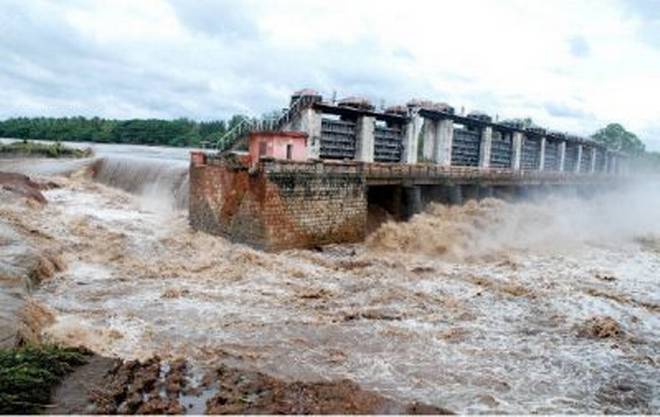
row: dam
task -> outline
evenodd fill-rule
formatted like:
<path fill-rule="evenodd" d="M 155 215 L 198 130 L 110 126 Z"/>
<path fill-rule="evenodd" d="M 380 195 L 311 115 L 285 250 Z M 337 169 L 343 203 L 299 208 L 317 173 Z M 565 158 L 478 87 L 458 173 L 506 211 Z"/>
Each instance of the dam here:
<path fill-rule="evenodd" d="M 494 197 L 506 199 L 559 190 L 567 190 L 588 194 L 604 188 L 611 188 L 624 181 L 629 170 L 629 158 L 589 139 L 512 121 L 494 121 L 489 115 L 479 112 L 457 114 L 454 108 L 444 103 L 413 100 L 406 105 L 377 110 L 367 100 L 356 98 L 327 102 L 314 90 L 301 90 L 292 96 L 290 106 L 279 118 L 269 123 L 253 122 L 240 125 L 220 140 L 218 152 L 191 152 L 189 218 L 193 228 L 266 250 L 275 250 L 362 241 L 366 237 L 368 213 L 376 205 L 394 219 L 407 219 L 419 212 L 430 202 L 461 204 L 467 200 Z"/>

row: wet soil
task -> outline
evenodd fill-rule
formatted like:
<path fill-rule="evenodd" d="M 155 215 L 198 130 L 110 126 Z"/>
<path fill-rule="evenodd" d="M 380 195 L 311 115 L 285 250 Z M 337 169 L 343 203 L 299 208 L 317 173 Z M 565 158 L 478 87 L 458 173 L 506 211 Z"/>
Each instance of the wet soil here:
<path fill-rule="evenodd" d="M 286 381 L 258 372 L 234 368 L 223 365 L 208 370 L 190 369 L 185 360 L 163 361 L 156 357 L 143 361 L 124 361 L 95 356 L 67 377 L 53 393 L 52 404 L 44 411 L 48 414 L 283 414 L 454 414 L 448 410 L 415 402 L 403 403 L 387 398 L 375 392 L 364 390 L 350 380 L 316 382 Z"/>
<path fill-rule="evenodd" d="M 27 176 L 21 174 L 0 172 L 0 190 L 15 194 L 15 195 L 26 198 L 40 204 L 45 204 L 47 201 L 41 191 L 45 187 L 40 184 L 32 180 Z"/>

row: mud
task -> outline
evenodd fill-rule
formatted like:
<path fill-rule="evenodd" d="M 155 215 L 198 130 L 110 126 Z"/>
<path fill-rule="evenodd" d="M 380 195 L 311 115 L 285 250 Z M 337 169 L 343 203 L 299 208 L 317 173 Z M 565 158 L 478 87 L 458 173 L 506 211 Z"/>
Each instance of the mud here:
<path fill-rule="evenodd" d="M 30 298 L 32 291 L 43 281 L 64 270 L 65 266 L 59 255 L 59 249 L 51 244 L 37 231 L 22 224 L 20 217 L 15 216 L 13 211 L 8 212 L 3 210 L 9 204 L 32 215 L 38 215 L 41 207 L 30 204 L 31 199 L 8 200 L 0 209 L 0 266 L 0 347 L 13 347 L 22 341 L 39 342 L 42 329 L 54 322 L 54 314 Z M 29 180 L 27 184 L 35 184 Z"/>
<path fill-rule="evenodd" d="M 374 392 L 366 391 L 350 380 L 331 382 L 288 382 L 257 372 L 234 368 L 223 365 L 207 370 L 191 369 L 184 360 L 168 362 L 153 358 L 143 361 L 122 361 L 95 356 L 84 365 L 68 376 L 55 391 L 52 398 L 53 404 L 46 410 L 50 414 L 267 414 L 452 414 L 448 410 L 414 402 L 407 405 L 384 397 Z"/>
<path fill-rule="evenodd" d="M 0 172 L 0 195 L 7 199 L 11 197 L 12 194 L 17 197 L 22 197 L 36 203 L 43 204 L 47 202 L 41 191 L 45 187 L 33 181 L 28 177 L 22 174 L 12 173 Z"/>

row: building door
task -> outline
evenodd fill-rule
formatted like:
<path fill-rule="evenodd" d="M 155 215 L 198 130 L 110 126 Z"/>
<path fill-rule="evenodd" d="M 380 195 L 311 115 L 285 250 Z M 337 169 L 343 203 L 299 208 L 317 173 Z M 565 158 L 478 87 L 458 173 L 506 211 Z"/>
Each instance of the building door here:
<path fill-rule="evenodd" d="M 286 159 L 288 160 L 292 159 L 293 144 L 287 144 L 286 149 Z"/>

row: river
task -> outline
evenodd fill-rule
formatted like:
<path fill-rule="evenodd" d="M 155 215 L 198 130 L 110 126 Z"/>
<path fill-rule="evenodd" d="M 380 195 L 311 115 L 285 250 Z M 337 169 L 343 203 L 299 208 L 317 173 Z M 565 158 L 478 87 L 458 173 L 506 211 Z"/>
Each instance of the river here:
<path fill-rule="evenodd" d="M 183 357 L 198 365 L 225 362 L 296 380 L 324 380 L 348 378 L 393 398 L 418 400 L 463 413 L 660 413 L 660 190 L 657 183 L 645 184 L 588 199 L 553 196 L 529 202 L 510 203 L 492 199 L 459 207 L 432 206 L 406 223 L 386 223 L 363 244 L 330 246 L 321 251 L 291 250 L 272 255 L 189 229 L 186 210 L 188 150 L 124 145 L 94 145 L 95 160 L 73 161 L 33 160 L 0 161 L 0 171 L 18 171 L 47 178 L 60 186 L 43 192 L 50 203 L 42 207 L 2 203 L 2 215 L 19 230 L 36 230 L 60 256 L 67 268 L 41 284 L 32 297 L 57 318 L 43 331 L 49 340 L 72 345 L 83 344 L 98 353 L 126 358 Z M 85 167 L 94 166 L 94 177 Z"/>

